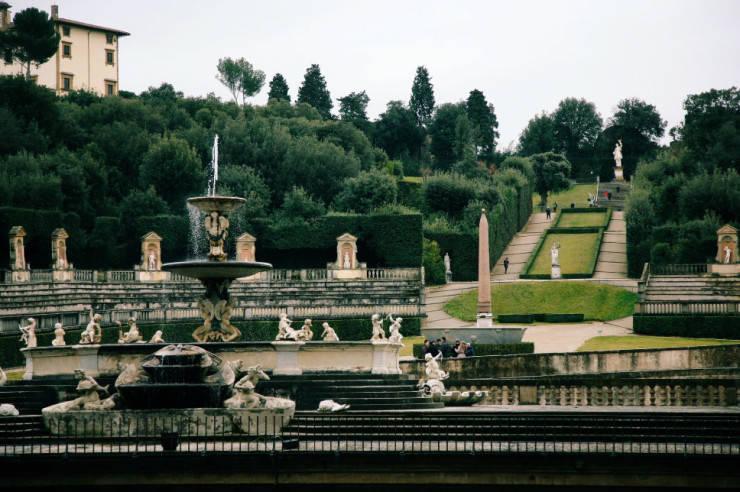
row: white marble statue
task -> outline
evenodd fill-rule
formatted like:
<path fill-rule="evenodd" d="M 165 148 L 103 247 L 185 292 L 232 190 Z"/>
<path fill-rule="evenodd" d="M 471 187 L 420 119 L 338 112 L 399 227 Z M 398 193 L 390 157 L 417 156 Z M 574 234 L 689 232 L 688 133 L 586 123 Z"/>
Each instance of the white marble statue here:
<path fill-rule="evenodd" d="M 387 315 L 392 325 L 389 328 L 389 334 L 388 341 L 391 343 L 401 343 L 403 337 L 400 332 L 401 324 L 403 320 L 401 317 L 393 318 L 391 314 Z"/>
<path fill-rule="evenodd" d="M 54 332 L 55 338 L 51 341 L 52 346 L 65 346 L 66 343 L 64 338 L 66 333 L 63 327 L 62 323 L 58 322 L 54 326 Z"/>
<path fill-rule="evenodd" d="M 99 314 L 95 314 L 91 308 L 89 314 L 90 320 L 86 328 L 81 334 L 80 344 L 100 344 L 102 341 L 102 329 L 100 323 L 103 317 Z"/>
<path fill-rule="evenodd" d="M 613 151 L 613 155 L 615 163 L 617 168 L 621 168 L 622 166 L 622 158 L 623 160 L 622 147 L 623 147 L 621 138 L 619 139 Z"/>
<path fill-rule="evenodd" d="M 559 242 L 556 242 L 552 245 L 551 250 L 551 265 L 554 266 L 559 266 L 559 251 L 560 247 Z"/>
<path fill-rule="evenodd" d="M 436 357 L 432 356 L 429 352 L 425 356 L 425 374 L 428 379 L 443 380 L 447 379 L 450 374 L 444 371 L 440 368 L 438 360 L 442 357 L 441 351 Z"/>
<path fill-rule="evenodd" d="M 322 325 L 323 329 L 322 336 L 323 341 L 331 342 L 335 342 L 340 341 L 334 329 L 330 326 L 328 322 L 324 322 Z"/>
<path fill-rule="evenodd" d="M 302 341 L 309 341 L 313 339 L 314 334 L 312 330 L 312 320 L 307 318 L 304 322 L 303 326 L 296 333 L 297 340 Z"/>
<path fill-rule="evenodd" d="M 386 340 L 386 335 L 384 330 L 383 325 L 382 319 L 380 314 L 373 314 L 371 318 L 372 328 L 372 332 L 371 341 Z"/>
<path fill-rule="evenodd" d="M 349 404 L 342 404 L 338 403 L 333 400 L 322 400 L 319 404 L 317 411 L 320 413 L 335 413 L 347 410 L 351 407 Z"/>
<path fill-rule="evenodd" d="M 148 268 L 151 272 L 152 271 L 156 270 L 157 265 L 156 256 L 154 252 L 150 252 L 148 256 Z"/>
<path fill-rule="evenodd" d="M 122 326 L 121 322 L 117 320 L 116 323 L 119 327 L 119 337 L 118 342 L 119 344 L 130 343 L 145 343 L 136 324 L 136 318 L 130 317 L 127 322 L 129 330 L 124 333 L 121 327 Z"/>
<path fill-rule="evenodd" d="M 348 252 L 345 252 L 343 256 L 343 269 L 351 269 L 351 263 L 350 256 Z"/>
<path fill-rule="evenodd" d="M 446 252 L 443 259 L 444 259 L 445 272 L 446 274 L 450 274 L 452 273 L 451 266 L 451 260 L 449 255 L 450 254 Z"/>
<path fill-rule="evenodd" d="M 293 321 L 288 318 L 286 313 L 281 313 L 279 316 L 278 334 L 275 339 L 277 341 L 296 341 L 298 337 L 297 330 L 293 329 L 291 325 Z"/>
<path fill-rule="evenodd" d="M 163 338 L 163 335 L 162 330 L 157 330 L 153 335 L 149 341 L 149 343 L 154 343 L 159 344 L 166 343 Z"/>
<path fill-rule="evenodd" d="M 99 397 L 101 392 L 107 394 L 109 388 L 100 386 L 95 379 L 87 375 L 81 370 L 76 370 L 75 375 L 80 380 L 76 388 L 78 396 L 72 400 L 59 403 L 46 407 L 42 411 L 42 413 L 65 412 L 85 410 L 95 410 L 110 409 L 114 408 L 116 399 L 113 397 L 103 400 Z"/>
<path fill-rule="evenodd" d="M 116 386 L 132 384 L 148 380 L 148 377 L 146 373 L 138 362 L 130 363 L 125 363 L 119 362 L 117 365 L 119 371 L 120 371 L 114 383 L 115 388 Z"/>
<path fill-rule="evenodd" d="M 723 250 L 724 252 L 723 264 L 730 264 L 732 251 L 730 247 L 729 246 L 725 246 Z"/>
<path fill-rule="evenodd" d="M 0 386 L 2 386 L 6 384 L 7 382 L 7 376 L 6 374 L 0 366 Z"/>
<path fill-rule="evenodd" d="M 269 380 L 270 378 L 261 370 L 260 366 L 255 366 L 247 369 L 247 374 L 234 384 L 233 388 L 234 392 L 233 396 L 224 401 L 224 408 L 241 409 L 257 408 L 278 409 L 286 409 L 294 407 L 294 402 L 286 398 L 272 397 L 266 397 L 254 392 L 259 380 Z"/>
<path fill-rule="evenodd" d="M 0 417 L 7 416 L 18 416 L 19 412 L 15 406 L 11 404 L 6 403 L 4 404 L 0 404 Z"/>
<path fill-rule="evenodd" d="M 25 343 L 25 348 L 33 348 L 37 347 L 37 338 L 35 332 L 37 321 L 33 318 L 28 318 L 29 324 L 25 326 L 19 325 L 19 329 L 21 333 L 20 340 Z"/>

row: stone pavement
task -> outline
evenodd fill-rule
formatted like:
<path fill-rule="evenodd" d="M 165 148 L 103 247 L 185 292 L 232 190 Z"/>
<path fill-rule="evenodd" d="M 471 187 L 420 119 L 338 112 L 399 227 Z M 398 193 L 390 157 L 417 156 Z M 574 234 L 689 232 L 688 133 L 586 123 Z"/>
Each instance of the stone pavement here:
<path fill-rule="evenodd" d="M 534 343 L 536 353 L 571 352 L 576 351 L 586 340 L 598 336 L 620 336 L 632 334 L 632 317 L 604 322 L 597 321 L 588 323 L 578 323 L 570 324 L 566 323 L 550 324 L 516 325 L 520 326 L 528 326 L 522 341 Z"/>
<path fill-rule="evenodd" d="M 551 220 L 546 220 L 546 213 L 533 213 L 525 227 L 513 237 L 492 270 L 492 280 L 509 280 L 518 279 L 518 277 L 543 233 L 548 229 L 555 220 L 556 214 L 553 213 Z M 503 260 L 507 257 L 509 258 L 510 262 L 508 273 L 504 274 Z"/>
<path fill-rule="evenodd" d="M 613 211 L 611 219 L 608 227 L 604 234 L 597 263 L 594 274 L 594 278 L 627 278 L 626 226 L 624 218 L 624 212 L 620 211 Z"/>

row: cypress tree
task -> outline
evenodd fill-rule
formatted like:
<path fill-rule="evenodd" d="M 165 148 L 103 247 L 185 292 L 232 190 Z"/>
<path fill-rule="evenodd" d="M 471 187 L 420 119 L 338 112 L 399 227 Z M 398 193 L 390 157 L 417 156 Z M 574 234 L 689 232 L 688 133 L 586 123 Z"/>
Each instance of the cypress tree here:
<path fill-rule="evenodd" d="M 428 70 L 423 66 L 418 66 L 412 87 L 412 91 L 409 106 L 416 116 L 419 125 L 426 127 L 431 120 L 435 105 L 435 101 L 433 89 Z"/>
<path fill-rule="evenodd" d="M 321 73 L 320 68 L 318 64 L 312 64 L 306 71 L 303 82 L 298 92 L 298 97 L 297 101 L 301 103 L 306 103 L 316 108 L 323 118 L 328 119 L 332 118 L 331 111 L 333 105 L 331 97 L 326 85 L 326 81 Z"/>
<path fill-rule="evenodd" d="M 282 74 L 276 73 L 270 82 L 269 85 L 270 88 L 268 96 L 268 100 L 276 100 L 290 102 L 289 88 L 286 80 Z"/>

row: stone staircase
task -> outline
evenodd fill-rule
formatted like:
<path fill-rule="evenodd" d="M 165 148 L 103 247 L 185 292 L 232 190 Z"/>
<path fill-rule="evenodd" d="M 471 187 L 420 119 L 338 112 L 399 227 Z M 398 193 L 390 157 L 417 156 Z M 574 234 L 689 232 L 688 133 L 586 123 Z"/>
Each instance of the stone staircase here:
<path fill-rule="evenodd" d="M 296 401 L 296 409 L 301 410 L 317 410 L 320 401 L 330 399 L 339 403 L 352 405 L 350 411 L 363 410 L 395 410 L 430 409 L 443 407 L 442 403 L 432 401 L 430 397 L 425 397 L 417 387 L 418 381 L 407 376 L 340 373 L 328 374 L 306 374 L 299 376 L 272 376 L 271 380 L 260 382 L 257 391 L 264 395 L 272 394 L 286 396 Z"/>
<path fill-rule="evenodd" d="M 552 224 L 557 216 L 553 213 L 551 220 L 548 220 L 545 213 L 533 213 L 524 228 L 513 237 L 492 270 L 492 280 L 512 280 L 518 278 L 536 245 L 542 235 Z M 510 262 L 508 272 L 504 273 L 503 260 L 508 257 Z"/>
<path fill-rule="evenodd" d="M 613 211 L 609 225 L 603 236 L 598 259 L 593 278 L 627 278 L 626 224 L 623 211 Z"/>
<path fill-rule="evenodd" d="M 598 205 L 604 207 L 609 207 L 618 211 L 622 211 L 627 197 L 632 188 L 629 182 L 607 182 L 605 183 L 600 183 L 599 190 Z M 611 200 L 605 197 L 605 193 L 611 192 Z"/>
<path fill-rule="evenodd" d="M 740 302 L 740 278 L 732 277 L 714 277 L 707 275 L 650 275 L 645 289 L 641 296 L 640 301 L 688 302 L 703 302 L 707 301 L 714 302 L 722 301 L 731 302 Z"/>

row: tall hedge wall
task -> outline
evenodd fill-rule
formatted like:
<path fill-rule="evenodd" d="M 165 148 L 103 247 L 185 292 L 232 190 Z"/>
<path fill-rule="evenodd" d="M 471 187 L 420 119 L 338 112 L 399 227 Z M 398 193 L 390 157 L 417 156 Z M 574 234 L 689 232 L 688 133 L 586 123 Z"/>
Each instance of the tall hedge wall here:
<path fill-rule="evenodd" d="M 636 314 L 633 319 L 635 333 L 657 336 L 673 336 L 699 338 L 740 339 L 740 315 L 692 315 L 656 316 Z"/>

